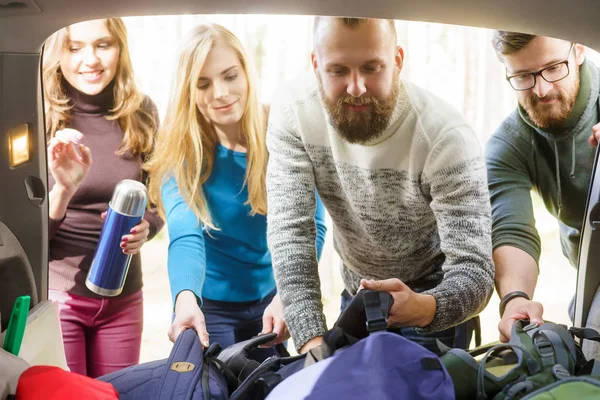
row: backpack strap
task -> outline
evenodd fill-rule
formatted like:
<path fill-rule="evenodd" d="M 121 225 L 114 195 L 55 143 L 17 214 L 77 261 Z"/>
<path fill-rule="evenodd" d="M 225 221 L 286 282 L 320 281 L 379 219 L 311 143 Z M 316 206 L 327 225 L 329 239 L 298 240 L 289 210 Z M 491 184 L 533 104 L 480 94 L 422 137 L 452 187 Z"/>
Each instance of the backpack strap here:
<path fill-rule="evenodd" d="M 164 367 L 166 369 L 158 393 L 157 400 L 165 400 L 173 398 L 177 387 L 182 387 L 187 388 L 194 387 L 204 373 L 208 380 L 208 365 L 204 362 L 202 346 L 195 330 L 191 329 L 185 329 L 178 337 L 167 361 Z"/>
<path fill-rule="evenodd" d="M 218 343 L 214 342 L 204 351 L 204 360 L 205 364 L 209 363 L 214 365 L 219 371 L 225 379 L 227 386 L 229 394 L 233 393 L 238 387 L 240 383 L 236 374 L 226 365 L 215 357 L 221 352 L 221 347 Z"/>
<path fill-rule="evenodd" d="M 593 359 L 588 361 L 577 371 L 576 376 L 580 376 L 587 375 L 598 378 L 600 377 L 600 360 Z"/>
<path fill-rule="evenodd" d="M 558 363 L 564 366 L 570 374 L 574 374 L 580 366 L 581 357 L 575 342 L 565 327 L 551 322 L 546 322 L 539 326 L 526 320 L 519 320 L 513 325 L 510 342 L 523 347 L 531 351 L 535 351 L 534 355 L 539 358 L 545 368 Z"/>
<path fill-rule="evenodd" d="M 275 348 L 278 353 L 280 357 L 289 357 L 291 356 L 287 349 L 283 343 L 277 343 L 279 344 L 275 345 Z"/>
<path fill-rule="evenodd" d="M 595 330 L 591 328 L 581 328 L 571 327 L 568 331 L 575 337 L 576 337 L 582 340 L 589 340 L 597 342 L 600 342 L 600 333 L 599 333 Z"/>
<path fill-rule="evenodd" d="M 389 311 L 393 302 L 392 296 L 388 292 L 366 291 L 363 298 L 366 318 L 366 327 L 369 334 L 380 331 L 386 331 L 388 327 L 388 321 Z"/>
<path fill-rule="evenodd" d="M 528 374 L 531 375 L 538 373 L 541 369 L 541 368 L 536 359 L 522 346 L 512 343 L 505 343 L 496 345 L 489 349 L 478 365 L 477 386 L 477 400 L 484 400 L 488 398 L 484 388 L 485 382 L 485 367 L 488 358 L 499 350 L 506 349 L 512 349 L 517 355 L 520 351 L 525 359 Z"/>
<path fill-rule="evenodd" d="M 576 375 L 589 375 L 597 377 L 600 377 L 600 360 L 593 359 L 588 361 L 584 359 L 584 355 L 581 355 L 582 360 L 578 363 L 576 371 Z M 570 327 L 569 332 L 572 336 L 577 338 L 581 341 L 586 340 L 590 340 L 596 342 L 600 342 L 600 334 L 596 330 L 589 328 L 582 328 Z"/>
<path fill-rule="evenodd" d="M 577 361 L 577 350 L 574 342 L 565 329 L 558 328 L 553 324 L 546 323 L 538 327 L 526 331 L 527 335 L 531 338 L 536 348 L 544 367 L 551 366 L 557 363 L 563 365 L 570 373 L 574 373 L 575 365 Z"/>
<path fill-rule="evenodd" d="M 209 369 L 209 363 L 205 361 L 202 365 L 202 384 L 203 398 L 206 399 L 211 399 L 212 397 L 210 391 Z"/>
<path fill-rule="evenodd" d="M 257 336 L 247 340 L 232 345 L 221 351 L 217 358 L 220 362 L 226 366 L 240 381 L 244 381 L 250 374 L 254 370 L 259 367 L 260 363 L 248 357 L 248 355 L 251 351 L 257 348 L 261 345 L 265 344 L 275 339 L 277 334 L 273 332 L 266 334 Z"/>
<path fill-rule="evenodd" d="M 256 400 L 265 399 L 270 392 L 285 378 L 302 369 L 305 355 L 284 358 L 272 357 L 268 358 L 245 379 L 231 395 L 230 400 L 244 400 L 251 399 Z"/>

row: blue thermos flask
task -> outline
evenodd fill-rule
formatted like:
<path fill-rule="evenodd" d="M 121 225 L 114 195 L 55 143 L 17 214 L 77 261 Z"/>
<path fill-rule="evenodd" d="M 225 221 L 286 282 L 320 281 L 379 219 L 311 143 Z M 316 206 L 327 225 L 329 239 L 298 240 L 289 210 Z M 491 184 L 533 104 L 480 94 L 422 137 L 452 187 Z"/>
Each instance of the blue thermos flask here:
<path fill-rule="evenodd" d="M 146 209 L 148 194 L 146 187 L 139 181 L 125 179 L 118 183 L 111 199 L 94 257 L 86 279 L 86 286 L 94 293 L 105 296 L 117 296 L 122 292 L 132 255 L 124 253 L 120 245 L 123 236 L 130 234 L 130 230 L 140 222 Z"/>

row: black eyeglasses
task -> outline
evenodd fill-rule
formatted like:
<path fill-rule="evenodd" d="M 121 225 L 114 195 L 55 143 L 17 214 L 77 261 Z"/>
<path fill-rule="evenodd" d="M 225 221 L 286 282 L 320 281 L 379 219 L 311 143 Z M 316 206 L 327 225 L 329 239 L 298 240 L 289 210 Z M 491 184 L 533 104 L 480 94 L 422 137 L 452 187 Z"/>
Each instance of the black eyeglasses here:
<path fill-rule="evenodd" d="M 551 65 L 535 72 L 514 75 L 512 76 L 506 76 L 506 78 L 514 90 L 521 91 L 532 89 L 536 84 L 536 77 L 541 76 L 546 81 L 550 83 L 559 81 L 565 78 L 569 75 L 569 58 L 574 45 L 572 42 L 567 56 L 565 60 Z"/>

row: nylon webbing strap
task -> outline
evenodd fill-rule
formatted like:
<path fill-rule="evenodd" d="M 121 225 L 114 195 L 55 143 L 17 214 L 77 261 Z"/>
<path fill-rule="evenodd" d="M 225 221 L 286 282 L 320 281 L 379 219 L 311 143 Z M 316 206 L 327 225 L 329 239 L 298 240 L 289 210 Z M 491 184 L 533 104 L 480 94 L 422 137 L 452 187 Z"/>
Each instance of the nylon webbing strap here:
<path fill-rule="evenodd" d="M 389 294 L 384 292 L 369 291 L 364 294 L 364 307 L 366 318 L 366 327 L 369 334 L 374 332 L 387 330 L 387 319 L 389 312 L 389 305 L 382 302 L 381 294 L 389 296 Z"/>
<path fill-rule="evenodd" d="M 559 334 L 555 332 L 549 324 L 545 324 L 539 327 L 530 328 L 531 324 L 524 328 L 524 330 L 531 338 L 536 347 L 544 367 L 550 366 L 558 363 L 562 365 L 573 373 L 573 366 L 570 361 L 572 359 L 569 355 L 570 347 L 568 347 L 568 342 L 563 341 Z M 576 357 L 573 353 L 573 359 Z M 564 339 L 569 339 L 568 337 Z"/>
<path fill-rule="evenodd" d="M 181 391 L 186 391 L 195 386 L 199 379 L 202 379 L 205 371 L 208 375 L 208 367 L 203 359 L 203 350 L 195 330 L 187 329 L 181 333 L 177 339 L 165 366 L 165 370 L 157 398 L 161 400 L 176 398 Z"/>
<path fill-rule="evenodd" d="M 591 340 L 591 341 L 600 342 L 600 335 L 596 330 L 589 328 L 577 328 L 573 327 L 568 330 L 572 333 L 572 334 L 580 339 Z"/>
<path fill-rule="evenodd" d="M 542 365 L 545 367 L 550 366 L 555 364 L 555 353 L 551 342 L 546 336 L 541 334 L 538 331 L 537 334 L 532 337 L 533 343 L 534 343 L 542 362 Z"/>
<path fill-rule="evenodd" d="M 574 373 L 574 366 L 575 362 L 576 354 L 570 355 L 569 350 L 569 346 L 561 339 L 560 335 L 555 332 L 551 330 L 544 330 L 540 332 L 540 335 L 544 335 L 550 342 L 555 354 L 556 358 L 556 362 L 562 365 L 565 369 L 571 373 Z"/>

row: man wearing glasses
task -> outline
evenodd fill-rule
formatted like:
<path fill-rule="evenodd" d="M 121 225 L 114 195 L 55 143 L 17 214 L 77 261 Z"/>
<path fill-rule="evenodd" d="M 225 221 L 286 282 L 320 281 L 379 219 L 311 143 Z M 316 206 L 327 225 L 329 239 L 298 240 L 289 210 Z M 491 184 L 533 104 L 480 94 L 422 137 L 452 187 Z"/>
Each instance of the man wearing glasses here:
<path fill-rule="evenodd" d="M 559 221 L 562 250 L 573 266 L 577 266 L 581 226 L 585 210 L 595 151 L 600 131 L 598 102 L 600 74 L 598 68 L 586 59 L 583 45 L 552 38 L 496 30 L 493 39 L 493 45 L 500 60 L 506 66 L 506 79 L 515 91 L 519 103 L 517 109 L 502 122 L 487 144 L 486 158 L 493 217 L 493 257 L 496 269 L 495 284 L 501 298 L 499 331 L 501 340 L 508 341 L 513 323 L 517 320 L 526 318 L 538 324 L 542 323 L 543 306 L 532 299 L 537 280 L 541 243 L 536 229 L 530 193 L 533 188 L 541 195 L 548 210 Z M 590 311 L 588 326 L 598 326 L 600 307 Z"/>

